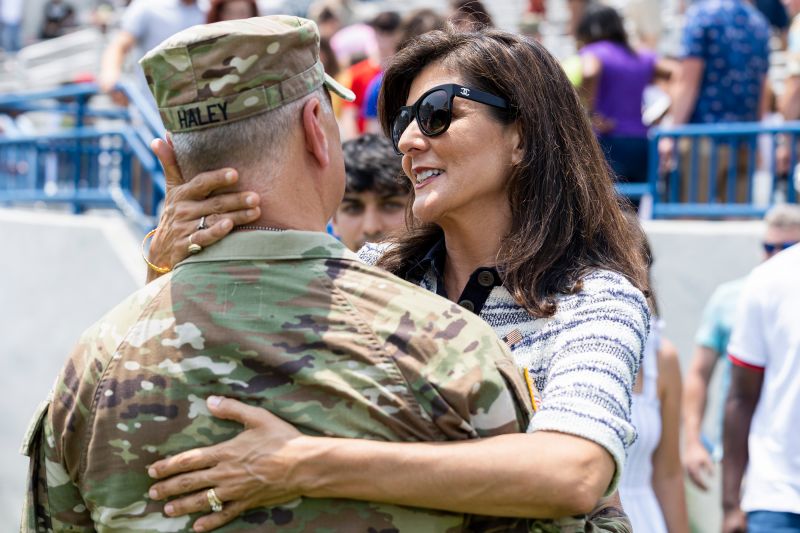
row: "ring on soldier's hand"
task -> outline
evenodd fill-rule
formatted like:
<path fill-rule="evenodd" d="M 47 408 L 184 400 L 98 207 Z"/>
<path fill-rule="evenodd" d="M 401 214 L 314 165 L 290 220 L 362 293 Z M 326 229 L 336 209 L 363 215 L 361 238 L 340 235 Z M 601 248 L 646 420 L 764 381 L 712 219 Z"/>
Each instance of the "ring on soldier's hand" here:
<path fill-rule="evenodd" d="M 221 512 L 223 509 L 223 503 L 218 497 L 214 488 L 210 488 L 206 493 L 207 499 L 211 508 L 212 512 Z"/>
<path fill-rule="evenodd" d="M 201 216 L 198 226 L 197 225 L 197 230 L 202 230 L 207 229 L 206 222 L 206 216 L 204 215 L 205 216 Z"/>
<path fill-rule="evenodd" d="M 192 238 L 193 234 L 189 236 L 188 254 L 194 254 L 199 253 L 203 249 L 201 245 L 192 242 Z"/>

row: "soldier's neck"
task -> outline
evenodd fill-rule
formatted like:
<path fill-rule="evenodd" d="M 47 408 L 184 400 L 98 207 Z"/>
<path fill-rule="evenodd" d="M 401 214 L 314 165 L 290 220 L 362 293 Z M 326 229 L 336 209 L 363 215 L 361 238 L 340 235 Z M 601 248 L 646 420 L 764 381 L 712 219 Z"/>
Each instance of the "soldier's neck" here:
<path fill-rule="evenodd" d="M 245 189 L 259 193 L 261 217 L 249 225 L 304 231 L 325 231 L 329 217 L 324 209 L 319 193 L 299 176 L 280 175 L 273 177 L 267 181 L 248 183 Z"/>

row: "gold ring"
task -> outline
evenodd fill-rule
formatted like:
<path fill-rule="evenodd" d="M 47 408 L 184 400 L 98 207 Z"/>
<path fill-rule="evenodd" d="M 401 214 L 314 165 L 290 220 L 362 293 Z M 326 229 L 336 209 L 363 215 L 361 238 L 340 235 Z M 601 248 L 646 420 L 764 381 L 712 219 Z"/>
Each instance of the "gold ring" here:
<path fill-rule="evenodd" d="M 223 509 L 223 503 L 218 497 L 214 488 L 210 488 L 206 493 L 207 499 L 211 508 L 212 512 L 221 512 Z"/>
<path fill-rule="evenodd" d="M 193 255 L 194 254 L 199 253 L 203 249 L 201 245 L 192 242 L 192 238 L 193 234 L 189 236 L 189 240 L 188 253 Z"/>

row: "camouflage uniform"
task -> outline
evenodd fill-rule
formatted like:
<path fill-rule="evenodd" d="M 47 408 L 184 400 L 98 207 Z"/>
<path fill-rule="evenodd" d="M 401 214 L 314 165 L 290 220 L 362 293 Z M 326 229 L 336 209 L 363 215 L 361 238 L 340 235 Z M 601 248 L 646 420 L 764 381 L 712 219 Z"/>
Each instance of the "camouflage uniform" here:
<path fill-rule="evenodd" d="M 238 424 L 210 417 L 203 400 L 210 395 L 226 395 L 270 410 L 306 434 L 394 441 L 460 440 L 521 431 L 528 422 L 525 383 L 503 345 L 487 324 L 460 307 L 375 268 L 364 265 L 334 238 L 318 232 L 260 232 L 237 233 L 183 263 L 172 273 L 146 286 L 114 309 L 84 334 L 57 382 L 50 408 L 32 431 L 28 452 L 32 454 L 31 487 L 23 529 L 34 531 L 189 531 L 194 517 L 167 518 L 162 515 L 163 502 L 149 501 L 146 466 L 169 455 L 230 439 L 242 429 Z M 223 530 L 333 531 L 451 531 L 524 528 L 522 521 L 469 517 L 458 514 L 347 500 L 303 499 L 279 508 L 251 510 Z"/>
<path fill-rule="evenodd" d="M 162 514 L 163 503 L 149 500 L 146 466 L 166 456 L 231 439 L 242 429 L 236 423 L 210 417 L 204 401 L 208 395 L 223 395 L 268 409 L 306 434 L 390 441 L 437 441 L 470 439 L 521 431 L 529 425 L 531 401 L 521 374 L 503 344 L 484 321 L 460 307 L 362 262 L 333 238 L 322 233 L 257 231 L 232 235 L 179 265 L 173 272 L 139 290 L 84 333 L 25 438 L 24 452 L 32 458 L 22 531 L 189 531 L 196 516 L 169 518 Z M 266 17 L 193 28 L 172 36 L 141 61 L 167 128 L 174 133 L 216 126 L 264 112 L 299 98 L 324 85 L 348 100 L 353 95 L 325 75 L 318 60 L 318 34 L 312 22 L 292 17 Z M 555 521 L 483 517 L 359 501 L 303 498 L 283 506 L 250 510 L 221 531 L 359 531 L 390 532 L 511 531 L 556 532 L 597 531 L 596 524 L 610 524 L 606 531 L 626 531 L 613 508 L 591 523 L 580 517 Z"/>

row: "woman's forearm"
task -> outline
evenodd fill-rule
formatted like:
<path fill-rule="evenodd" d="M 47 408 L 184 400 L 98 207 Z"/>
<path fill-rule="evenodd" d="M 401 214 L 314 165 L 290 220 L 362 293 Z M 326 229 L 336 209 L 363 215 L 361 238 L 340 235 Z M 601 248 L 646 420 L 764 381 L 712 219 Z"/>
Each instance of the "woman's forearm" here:
<path fill-rule="evenodd" d="M 686 505 L 683 472 L 679 469 L 668 476 L 660 476 L 660 479 L 654 479 L 653 486 L 655 494 L 661 508 L 667 527 L 668 533 L 689 533 L 688 514 Z"/>
<path fill-rule="evenodd" d="M 581 438 L 558 433 L 538 432 L 530 434 L 515 434 L 471 441 L 439 443 L 394 443 L 347 439 L 309 439 L 304 442 L 303 461 L 295 472 L 303 494 L 310 497 L 332 497 L 374 501 L 484 515 L 551 518 L 589 513 L 606 490 L 614 474 L 614 463 L 610 455 L 600 446 Z"/>

